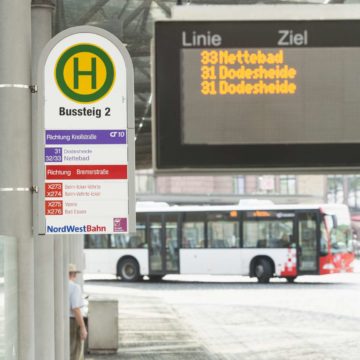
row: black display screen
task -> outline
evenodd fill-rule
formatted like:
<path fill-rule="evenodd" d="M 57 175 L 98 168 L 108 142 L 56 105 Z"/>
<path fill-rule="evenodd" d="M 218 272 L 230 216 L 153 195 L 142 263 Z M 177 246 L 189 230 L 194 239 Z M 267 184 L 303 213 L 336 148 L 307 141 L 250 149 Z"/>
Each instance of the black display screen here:
<path fill-rule="evenodd" d="M 155 146 L 156 168 L 160 170 L 230 170 L 234 169 L 271 171 L 275 169 L 282 171 L 358 168 L 360 164 L 357 154 L 360 149 L 360 72 L 360 38 L 356 36 L 360 26 L 360 21 L 349 20 L 313 21 L 220 21 L 158 22 L 155 26 Z"/>

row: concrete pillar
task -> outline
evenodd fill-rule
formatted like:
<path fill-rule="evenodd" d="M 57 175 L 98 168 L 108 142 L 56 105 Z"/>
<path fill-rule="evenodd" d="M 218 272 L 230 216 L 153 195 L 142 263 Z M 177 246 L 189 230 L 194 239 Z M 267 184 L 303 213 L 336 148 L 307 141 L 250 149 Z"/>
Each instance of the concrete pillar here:
<path fill-rule="evenodd" d="M 0 234 L 12 236 L 18 240 L 18 293 L 19 297 L 18 310 L 18 336 L 19 360 L 34 360 L 34 334 L 35 330 L 34 321 L 34 257 L 32 231 L 32 212 L 31 139 L 31 94 L 29 90 L 31 83 L 31 0 L 0 0 L 0 135 Z"/>
<path fill-rule="evenodd" d="M 85 267 L 84 252 L 84 236 L 82 235 L 70 235 L 69 238 L 69 245 L 70 243 L 69 252 L 69 259 L 70 263 L 76 264 L 77 268 L 81 271 L 83 271 Z"/>
<path fill-rule="evenodd" d="M 4 284 L 4 300 L 5 304 L 4 309 L 5 313 L 4 322 L 2 329 L 4 331 L 3 335 L 5 360 L 9 360 L 16 359 L 18 352 L 18 311 L 17 307 L 18 301 L 17 270 L 18 265 L 17 262 L 17 246 L 16 239 L 0 236 L 0 245 L 2 252 L 3 259 L 0 260 L 4 264 L 2 269 L 5 281 Z"/>
<path fill-rule="evenodd" d="M 55 360 L 65 360 L 65 333 L 68 338 L 68 328 L 65 332 L 65 313 L 68 317 L 67 309 L 64 305 L 64 287 L 65 279 L 67 281 L 66 273 L 63 261 L 63 239 L 55 239 L 54 248 L 54 252 L 55 256 L 54 261 L 54 278 L 55 288 L 54 286 L 55 294 L 55 319 Z"/>
<path fill-rule="evenodd" d="M 64 332 L 65 336 L 64 341 L 64 360 L 69 360 L 70 356 L 70 346 L 69 329 L 70 325 L 69 316 L 70 316 L 69 311 L 69 291 L 68 268 L 68 264 L 70 263 L 69 258 L 69 236 L 65 235 L 63 237 L 63 264 L 64 272 L 66 275 L 63 282 L 63 302 L 65 310 L 64 313 L 64 327 L 65 331 Z"/>

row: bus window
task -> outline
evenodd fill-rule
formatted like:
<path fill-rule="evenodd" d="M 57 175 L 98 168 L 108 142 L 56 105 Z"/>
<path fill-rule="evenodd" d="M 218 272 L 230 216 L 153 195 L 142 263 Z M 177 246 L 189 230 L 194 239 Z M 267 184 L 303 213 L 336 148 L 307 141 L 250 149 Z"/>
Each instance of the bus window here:
<path fill-rule="evenodd" d="M 85 248 L 90 249 L 104 249 L 108 248 L 109 235 L 104 235 L 94 234 L 92 235 L 86 235 L 85 238 Z"/>
<path fill-rule="evenodd" d="M 337 217 L 337 222 L 336 227 L 333 221 L 333 217 L 326 215 L 326 220 L 328 224 L 330 230 L 331 246 L 331 251 L 333 254 L 340 253 L 344 253 L 348 251 L 351 238 L 351 228 L 349 224 L 342 221 L 341 217 Z"/>
<path fill-rule="evenodd" d="M 110 247 L 113 248 L 128 248 L 129 246 L 129 236 L 128 236 L 125 234 L 119 234 L 117 235 L 110 235 Z"/>
<path fill-rule="evenodd" d="M 126 249 L 135 248 L 142 248 L 146 247 L 145 236 L 145 228 L 139 230 L 141 230 L 142 231 L 137 231 L 135 235 L 133 234 L 127 235 L 129 234 L 110 235 L 110 240 L 111 248 L 123 249 L 128 248 Z"/>
<path fill-rule="evenodd" d="M 204 243 L 205 236 L 205 217 L 203 213 L 185 213 L 184 218 L 182 229 L 182 248 L 205 248 L 205 241 Z"/>
<path fill-rule="evenodd" d="M 179 272 L 179 258 L 178 235 L 178 214 L 165 214 L 165 240 L 166 262 L 165 266 L 167 271 L 174 272 Z"/>
<path fill-rule="evenodd" d="M 163 263 L 162 261 L 163 245 L 162 241 L 163 233 L 161 215 L 155 214 L 149 216 L 149 231 L 150 241 L 149 246 L 150 254 L 150 271 L 158 271 L 158 272 L 163 270 Z"/>
<path fill-rule="evenodd" d="M 293 240 L 293 221 L 289 220 L 244 220 L 244 248 L 284 248 L 292 246 Z"/>
<path fill-rule="evenodd" d="M 138 247 L 145 248 L 149 247 L 148 246 L 146 236 L 146 218 L 145 214 L 141 213 L 138 213 L 136 216 L 137 221 L 136 224 L 136 235 L 138 239 Z"/>
<path fill-rule="evenodd" d="M 135 234 L 116 234 L 110 235 L 110 247 L 116 249 L 121 249 L 142 248 L 147 247 L 146 238 L 146 227 L 145 220 L 143 214 L 137 215 L 136 232 Z"/>
<path fill-rule="evenodd" d="M 329 252 L 328 247 L 327 235 L 324 222 L 321 222 L 320 229 L 321 234 L 320 241 L 320 254 L 321 256 L 325 256 L 328 255 Z"/>
<path fill-rule="evenodd" d="M 239 225 L 238 221 L 227 219 L 227 214 L 217 214 L 209 213 L 208 216 L 207 228 L 208 230 L 208 248 L 234 248 L 239 247 L 240 243 L 239 234 Z"/>

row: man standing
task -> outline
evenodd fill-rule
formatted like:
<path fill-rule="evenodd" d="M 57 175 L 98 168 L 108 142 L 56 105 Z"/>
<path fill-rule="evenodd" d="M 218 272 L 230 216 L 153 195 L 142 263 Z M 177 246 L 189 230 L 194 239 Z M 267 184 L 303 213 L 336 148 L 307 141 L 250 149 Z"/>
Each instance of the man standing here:
<path fill-rule="evenodd" d="M 81 311 L 81 309 L 84 305 L 82 296 L 82 292 L 80 287 L 75 281 L 77 274 L 81 271 L 77 271 L 75 264 L 69 264 L 69 288 L 70 322 L 70 360 L 84 360 L 83 347 L 84 349 L 83 343 L 87 336 L 87 331 Z"/>

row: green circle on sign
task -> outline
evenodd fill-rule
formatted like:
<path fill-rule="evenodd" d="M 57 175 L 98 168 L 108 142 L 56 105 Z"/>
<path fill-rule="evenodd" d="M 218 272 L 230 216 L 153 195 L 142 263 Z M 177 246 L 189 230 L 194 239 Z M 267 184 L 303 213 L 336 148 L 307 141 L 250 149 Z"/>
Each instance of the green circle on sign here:
<path fill-rule="evenodd" d="M 77 102 L 85 103 L 98 101 L 108 93 L 112 87 L 114 81 L 115 75 L 114 67 L 111 59 L 105 51 L 96 46 L 89 44 L 79 44 L 67 49 L 60 57 L 56 65 L 55 74 L 57 83 L 61 91 L 69 98 Z M 104 64 L 106 73 L 105 80 L 100 88 L 89 94 L 83 94 L 75 91 L 69 87 L 66 81 L 64 70 L 69 59 L 75 55 L 82 53 L 91 53 L 99 57 Z M 76 73 L 77 77 L 81 76 L 96 77 L 96 58 L 95 60 L 95 68 L 84 70 L 80 70 L 78 62 L 76 63 L 77 69 Z M 74 77 L 73 82 L 75 82 L 75 69 L 74 72 Z M 74 66 L 75 68 L 75 61 Z"/>

